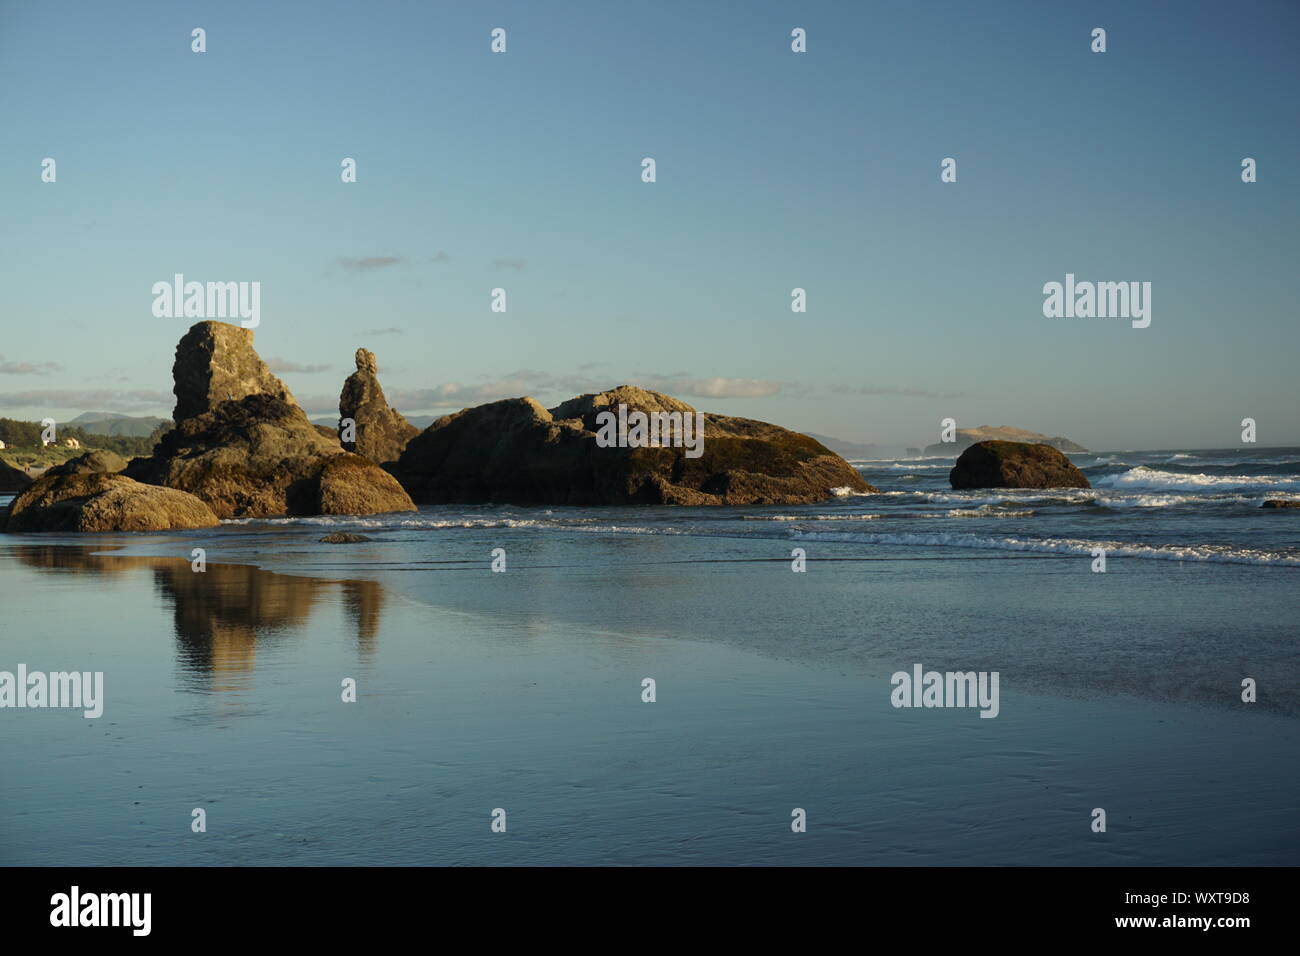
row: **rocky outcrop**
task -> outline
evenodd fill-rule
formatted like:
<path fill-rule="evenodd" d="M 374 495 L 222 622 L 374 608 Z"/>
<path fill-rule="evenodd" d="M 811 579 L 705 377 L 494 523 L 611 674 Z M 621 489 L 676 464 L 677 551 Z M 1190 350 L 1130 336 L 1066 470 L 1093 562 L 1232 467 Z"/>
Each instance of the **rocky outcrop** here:
<path fill-rule="evenodd" d="M 1044 444 L 1063 452 L 1084 453 L 1087 449 L 1064 437 L 1052 437 L 1039 433 L 1011 426 L 985 426 L 967 429 L 956 429 L 955 442 L 943 442 L 927 445 L 924 450 L 924 457 L 945 457 L 959 454 L 977 442 L 995 440 Z"/>
<path fill-rule="evenodd" d="M 199 497 L 221 518 L 329 514 L 362 514 L 414 510 L 414 505 L 393 477 L 367 459 L 344 451 L 335 440 L 317 430 L 283 384 L 268 369 L 254 350 L 252 330 L 207 320 L 194 325 L 178 343 L 174 367 L 175 427 L 163 436 L 150 457 L 133 459 L 125 472 L 134 479 L 181 490 Z"/>
<path fill-rule="evenodd" d="M 4 461 L 0 460 L 0 494 L 14 494 L 22 491 L 31 485 L 33 480 L 21 469 L 15 467 Z"/>
<path fill-rule="evenodd" d="M 825 500 L 837 490 L 876 492 L 846 461 L 811 438 L 765 422 L 706 414 L 701 456 L 689 458 L 684 447 L 603 447 L 597 442 L 598 416 L 626 404 L 628 411 L 682 417 L 696 414 L 690 405 L 659 393 L 625 386 L 606 392 L 581 396 L 549 410 L 527 397 L 493 402 L 440 418 L 409 443 L 392 469 L 414 500 L 422 503 L 619 504 L 739 505 L 808 503 Z"/>
<path fill-rule="evenodd" d="M 1263 502 L 1262 507 L 1266 509 L 1277 509 L 1300 508 L 1300 499 L 1268 499 Z"/>
<path fill-rule="evenodd" d="M 343 447 L 381 464 L 397 460 L 411 439 L 420 431 L 388 404 L 378 380 L 377 362 L 373 353 L 363 348 L 355 352 L 356 370 L 345 382 L 339 400 L 340 425 L 339 434 L 346 435 L 344 422 L 349 419 L 355 423 L 355 442 L 344 442 Z"/>
<path fill-rule="evenodd" d="M 218 524 L 218 518 L 209 507 L 196 497 L 177 490 L 142 484 L 119 474 L 79 473 L 43 476 L 13 500 L 7 513 L 4 531 L 9 532 L 80 532 L 157 531 L 211 527 Z"/>
<path fill-rule="evenodd" d="M 51 476 L 77 474 L 112 474 L 124 471 L 129 461 L 108 449 L 94 450 L 49 469 L 44 473 L 45 477 Z"/>
<path fill-rule="evenodd" d="M 1045 444 L 993 440 L 977 442 L 962 453 L 948 476 L 953 489 L 985 488 L 1091 488 L 1086 476 L 1060 451 Z"/>

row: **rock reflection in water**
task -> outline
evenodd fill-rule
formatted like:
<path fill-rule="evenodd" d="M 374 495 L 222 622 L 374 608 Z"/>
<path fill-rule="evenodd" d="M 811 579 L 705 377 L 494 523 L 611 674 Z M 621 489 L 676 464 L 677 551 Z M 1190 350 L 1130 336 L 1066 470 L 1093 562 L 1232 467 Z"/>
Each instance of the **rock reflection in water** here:
<path fill-rule="evenodd" d="M 254 671 L 258 646 L 305 627 L 315 605 L 336 591 L 355 629 L 358 653 L 367 657 L 375 650 L 385 598 L 381 584 L 370 580 L 332 580 L 276 573 L 245 565 L 208 563 L 205 572 L 196 572 L 186 558 L 147 557 L 100 553 L 96 548 L 51 545 L 14 547 L 11 553 L 25 565 L 54 572 L 74 571 L 111 576 L 142 570 L 152 571 L 156 587 L 172 609 L 178 661 L 187 672 L 203 677 L 212 691 L 240 690 Z"/>

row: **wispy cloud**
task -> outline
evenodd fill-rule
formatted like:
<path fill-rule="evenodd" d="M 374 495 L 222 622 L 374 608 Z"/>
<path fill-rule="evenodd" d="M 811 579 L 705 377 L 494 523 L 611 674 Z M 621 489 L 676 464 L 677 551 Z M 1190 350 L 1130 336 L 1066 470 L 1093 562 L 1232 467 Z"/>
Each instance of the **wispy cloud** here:
<path fill-rule="evenodd" d="M 897 396 L 902 397 L 949 400 L 969 398 L 971 394 L 961 391 L 936 391 L 911 388 L 835 385 L 830 388 L 830 392 L 837 394 L 876 396 Z"/>
<path fill-rule="evenodd" d="M 288 373 L 317 373 L 331 370 L 331 366 L 324 364 L 303 364 L 275 357 L 265 359 L 265 363 L 272 372 L 277 374 Z"/>
<path fill-rule="evenodd" d="M 769 397 L 782 391 L 782 384 L 768 380 L 718 377 L 698 378 L 681 373 L 671 375 L 634 376 L 628 383 L 676 396 L 707 398 L 746 398 Z"/>
<path fill-rule="evenodd" d="M 527 259 L 498 258 L 493 261 L 494 267 L 498 269 L 511 269 L 520 273 L 525 270 L 527 263 Z"/>
<path fill-rule="evenodd" d="M 450 258 L 446 252 L 440 249 L 437 253 L 430 258 L 430 262 L 438 263 L 447 262 Z"/>
<path fill-rule="evenodd" d="M 347 271 L 370 271 L 385 268 L 398 264 L 403 261 L 400 257 L 386 256 L 374 256 L 361 258 L 341 257 L 337 259 L 338 266 Z"/>
<path fill-rule="evenodd" d="M 680 373 L 672 375 L 646 374 L 624 376 L 616 379 L 608 376 L 597 378 L 587 375 L 556 375 L 536 370 L 523 369 L 498 378 L 474 383 L 450 382 L 419 389 L 389 389 L 389 398 L 394 406 L 414 412 L 427 409 L 456 409 L 482 403 L 527 395 L 566 398 L 580 394 L 604 391 L 622 384 L 634 385 L 667 393 L 675 397 L 717 399 L 766 397 L 781 392 L 782 384 L 763 380 L 715 377 L 699 378 Z"/>
<path fill-rule="evenodd" d="M 369 336 L 379 336 L 396 334 L 400 334 L 404 331 L 400 328 L 392 327 L 386 328 L 379 328 L 367 330 L 358 334 Z"/>
<path fill-rule="evenodd" d="M 0 374 L 11 375 L 42 375 L 62 370 L 62 366 L 57 363 L 51 362 L 36 363 L 7 361 L 0 354 Z"/>
<path fill-rule="evenodd" d="M 150 390 L 78 389 L 43 389 L 17 392 L 0 392 L 0 409 L 30 409 L 79 408 L 84 410 L 105 411 L 123 413 L 161 409 L 170 409 L 174 403 L 174 396 L 169 392 Z"/>

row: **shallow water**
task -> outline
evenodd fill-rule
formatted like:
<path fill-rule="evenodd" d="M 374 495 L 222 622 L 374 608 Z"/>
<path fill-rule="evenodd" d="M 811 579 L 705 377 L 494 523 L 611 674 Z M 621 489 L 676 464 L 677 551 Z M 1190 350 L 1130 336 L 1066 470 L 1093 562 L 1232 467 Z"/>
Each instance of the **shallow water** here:
<path fill-rule="evenodd" d="M 636 509 L 423 508 L 418 516 L 227 523 L 211 531 L 150 535 L 0 536 L 0 669 L 103 670 L 107 701 L 103 718 L 86 721 L 77 710 L 0 710 L 0 864 L 468 863 L 1294 864 L 1300 846 L 1300 653 L 1296 647 L 1295 513 L 1265 514 L 1218 486 L 1200 504 L 1023 500 L 1046 493 L 1010 492 L 1018 517 L 948 516 L 958 504 L 901 495 L 841 499 L 800 509 Z M 982 720 L 975 709 L 894 709 L 889 674 L 921 662 L 927 670 L 995 670 L 1000 674 L 1000 715 Z M 887 467 L 933 498 L 963 497 L 964 510 L 988 505 L 889 462 L 863 465 L 869 481 L 894 491 Z M 1110 557 L 1106 574 L 1092 573 L 1089 553 L 1043 544 L 1059 540 L 1118 540 L 1134 553 Z M 326 525 L 362 530 L 374 539 L 355 545 L 320 545 Z M 1241 463 L 1230 478 L 1281 474 L 1277 462 Z M 1144 465 L 1101 464 L 1094 484 Z M 791 548 L 808 550 L 808 572 L 790 573 Z M 1259 703 L 1240 702 L 1241 678 L 1258 682 Z M 339 682 L 356 678 L 360 700 L 342 703 Z M 191 809 L 208 811 L 208 832 L 190 832 Z M 1093 807 L 1109 814 L 1106 834 L 1089 830 Z M 791 809 L 804 808 L 808 833 L 790 832 Z M 641 702 L 641 679 L 657 680 L 657 702 Z M 1150 489 L 1097 490 L 1096 496 L 1167 494 Z M 494 547 L 508 555 L 505 574 L 489 570 Z M 493 808 L 505 808 L 509 829 L 491 832 Z M 188 560 L 202 546 L 210 564 L 200 575 Z M 870 535 L 952 535 L 887 541 Z"/>

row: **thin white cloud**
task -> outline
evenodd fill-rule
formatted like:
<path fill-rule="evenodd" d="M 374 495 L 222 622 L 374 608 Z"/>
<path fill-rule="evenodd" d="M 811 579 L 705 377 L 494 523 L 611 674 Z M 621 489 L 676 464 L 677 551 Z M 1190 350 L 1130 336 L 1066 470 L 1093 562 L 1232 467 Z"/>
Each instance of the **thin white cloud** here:
<path fill-rule="evenodd" d="M 11 375 L 43 375 L 62 370 L 62 366 L 54 362 L 37 363 L 6 361 L 3 355 L 0 355 L 0 374 Z"/>
<path fill-rule="evenodd" d="M 276 357 L 272 357 L 264 360 L 270 371 L 277 374 L 292 373 L 316 373 L 329 371 L 332 366 L 325 364 L 303 364 Z"/>

